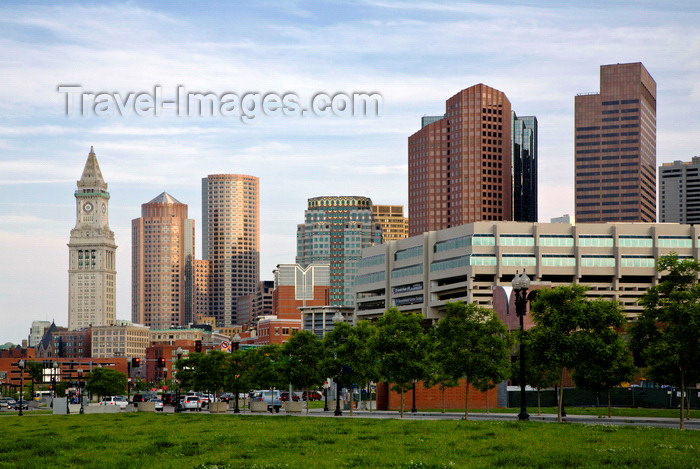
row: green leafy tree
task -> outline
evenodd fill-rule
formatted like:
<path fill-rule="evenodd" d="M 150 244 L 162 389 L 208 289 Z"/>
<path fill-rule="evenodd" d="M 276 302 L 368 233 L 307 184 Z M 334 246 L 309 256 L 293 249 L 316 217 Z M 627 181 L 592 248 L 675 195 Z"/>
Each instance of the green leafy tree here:
<path fill-rule="evenodd" d="M 379 380 L 378 369 L 378 363 L 374 354 L 374 345 L 376 341 L 377 328 L 368 321 L 360 321 L 353 327 L 352 332 L 355 344 L 357 354 L 357 358 L 355 363 L 356 375 L 356 384 L 363 384 L 371 392 L 371 383 Z M 372 410 L 370 399 L 370 411 Z"/>
<path fill-rule="evenodd" d="M 246 357 L 247 351 L 239 350 L 235 350 L 231 353 L 230 353 L 226 362 L 225 369 L 224 390 L 235 393 L 235 399 L 238 399 L 239 394 L 250 387 L 249 383 L 250 373 L 246 366 Z"/>
<path fill-rule="evenodd" d="M 424 362 L 426 338 L 422 325 L 422 315 L 401 313 L 397 308 L 389 308 L 376 324 L 377 332 L 374 348 L 378 359 L 378 375 L 384 380 L 393 384 L 392 390 L 399 392 L 401 397 L 400 412 L 403 419 L 405 406 L 404 398 L 405 392 L 412 388 L 414 380 L 420 380 L 424 378 L 425 374 Z"/>
<path fill-rule="evenodd" d="M 446 413 L 446 406 L 445 395 L 446 389 L 458 386 L 459 381 L 451 377 L 440 365 L 436 356 L 436 349 L 435 345 L 438 340 L 436 328 L 431 328 L 428 333 L 428 338 L 426 346 L 425 369 L 425 374 L 423 382 L 423 386 L 426 388 L 438 387 L 441 393 L 441 412 Z"/>
<path fill-rule="evenodd" d="M 656 382 L 676 385 L 681 391 L 681 402 L 683 402 L 686 388 L 690 383 L 700 382 L 700 286 L 698 282 L 700 265 L 695 259 L 680 259 L 675 253 L 659 258 L 656 269 L 663 274 L 659 284 L 649 289 L 638 302 L 644 309 L 631 331 L 633 349 L 647 367 L 646 375 Z M 680 405 L 680 428 L 684 429 L 683 405 Z"/>
<path fill-rule="evenodd" d="M 332 330 L 326 333 L 322 341 L 323 347 L 323 358 L 321 361 L 321 368 L 325 376 L 331 377 L 335 382 L 337 386 L 352 386 L 355 376 L 357 370 L 356 366 L 357 348 L 353 331 L 353 327 L 344 322 L 337 322 Z"/>
<path fill-rule="evenodd" d="M 43 377 L 43 365 L 41 362 L 31 361 L 26 362 L 26 367 L 25 372 L 30 375 L 31 385 L 31 392 L 33 398 L 35 384 L 42 383 Z"/>
<path fill-rule="evenodd" d="M 324 378 L 321 372 L 320 365 L 323 355 L 323 345 L 316 334 L 310 331 L 295 331 L 286 343 L 283 344 L 281 353 L 285 358 L 283 368 L 283 372 L 286 379 L 295 388 L 302 388 L 309 396 L 309 387 L 316 387 L 322 384 Z M 305 411 L 309 414 L 309 405 Z"/>
<path fill-rule="evenodd" d="M 282 360 L 281 349 L 280 345 L 271 344 L 246 351 L 245 360 L 245 364 L 247 379 L 251 386 L 261 389 L 265 389 L 280 388 L 284 386 L 284 378 L 282 372 L 283 361 Z"/>
<path fill-rule="evenodd" d="M 577 386 L 595 393 L 605 392 L 607 396 L 608 417 L 611 418 L 610 390 L 623 382 L 631 380 L 636 372 L 631 352 L 619 331 L 613 328 L 605 328 L 593 334 L 588 334 L 579 352 L 580 356 L 572 376 Z M 623 319 L 622 312 L 620 312 L 621 322 Z"/>
<path fill-rule="evenodd" d="M 622 327 L 624 320 L 617 302 L 602 299 L 588 300 L 585 294 L 587 288 L 579 285 L 557 287 L 539 291 L 531 306 L 531 312 L 536 325 L 528 331 L 528 351 L 535 366 L 542 367 L 556 373 L 559 377 L 558 421 L 562 422 L 563 388 L 563 379 L 567 369 L 581 380 L 585 378 L 584 368 L 596 366 L 596 356 L 604 345 L 600 338 L 601 334 L 608 334 L 610 329 Z M 589 379 L 588 384 L 592 385 L 593 379 Z"/>
<path fill-rule="evenodd" d="M 510 369 L 510 361 L 509 357 L 511 344 L 510 337 L 505 326 L 493 312 L 473 304 L 466 305 L 461 302 L 447 303 L 446 316 L 437 323 L 434 348 L 434 356 L 442 371 L 453 380 L 466 380 L 464 417 L 468 420 L 469 385 L 486 392 L 508 376 Z"/>
<path fill-rule="evenodd" d="M 91 393 L 97 395 L 98 399 L 103 396 L 107 396 L 120 395 L 126 393 L 127 382 L 127 378 L 125 374 L 114 369 L 102 367 L 97 367 L 90 372 L 86 380 L 85 389 Z"/>

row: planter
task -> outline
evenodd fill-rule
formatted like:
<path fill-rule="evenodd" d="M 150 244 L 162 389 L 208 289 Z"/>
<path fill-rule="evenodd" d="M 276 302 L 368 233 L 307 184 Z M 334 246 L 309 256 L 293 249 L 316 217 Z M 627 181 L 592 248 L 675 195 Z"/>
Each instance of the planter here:
<path fill-rule="evenodd" d="M 212 413 L 226 413 L 228 405 L 228 403 L 218 401 L 220 402 L 210 402 L 209 405 L 209 412 Z"/>
<path fill-rule="evenodd" d="M 250 404 L 250 408 L 251 412 L 267 412 L 268 410 L 268 406 L 267 402 L 263 401 L 252 401 Z"/>
<path fill-rule="evenodd" d="M 287 413 L 301 413 L 304 407 L 304 403 L 302 402 L 286 401 L 283 406 L 284 408 Z"/>
<path fill-rule="evenodd" d="M 155 402 L 142 402 L 138 403 L 137 411 L 140 412 L 155 412 Z"/>
<path fill-rule="evenodd" d="M 249 406 L 249 399 L 239 398 L 238 404 L 240 412 L 248 408 Z M 235 408 L 235 399 L 231 399 L 230 401 L 229 399 L 228 406 L 229 410 L 234 410 Z"/>

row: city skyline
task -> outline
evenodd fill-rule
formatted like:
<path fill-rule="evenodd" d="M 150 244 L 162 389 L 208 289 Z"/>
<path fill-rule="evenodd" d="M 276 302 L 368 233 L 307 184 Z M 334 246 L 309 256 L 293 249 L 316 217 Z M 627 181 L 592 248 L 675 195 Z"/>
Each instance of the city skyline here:
<path fill-rule="evenodd" d="M 189 206 L 193 214 L 201 213 L 200 178 L 216 173 L 250 174 L 260 178 L 261 234 L 261 279 L 271 279 L 274 265 L 294 262 L 296 226 L 311 196 L 355 194 L 407 207 L 407 138 L 420 126 L 420 116 L 443 114 L 445 98 L 479 82 L 505 92 L 517 112 L 537 116 L 539 127 L 539 221 L 574 211 L 574 95 L 599 89 L 599 65 L 642 61 L 657 83 L 657 165 L 696 156 L 700 122 L 695 111 L 700 95 L 699 33 L 693 23 L 700 8 L 695 2 L 653 3 L 594 2 L 575 8 L 546 2 L 532 7 L 511 2 L 473 2 L 448 5 L 426 2 L 403 3 L 366 1 L 358 4 L 260 3 L 250 7 L 204 3 L 195 11 L 182 7 L 162 8 L 155 3 L 65 4 L 44 7 L 5 2 L 0 9 L 0 55 L 8 65 L 0 97 L 0 253 L 5 261 L 0 269 L 0 343 L 26 338 L 32 320 L 64 320 L 68 305 L 67 234 L 74 222 L 73 190 L 87 151 L 94 144 L 105 178 L 110 184 L 110 224 L 117 246 L 117 319 L 129 319 L 131 307 L 130 221 L 139 215 L 140 204 L 165 190 Z M 63 96 L 56 91 L 60 85 L 80 85 L 95 91 L 152 91 L 155 84 L 172 93 L 178 83 L 199 91 L 294 91 L 305 97 L 321 91 L 377 91 L 384 97 L 383 116 L 376 118 L 268 118 L 250 125 L 224 118 L 65 117 Z M 42 289 L 36 294 L 36 265 L 41 265 Z M 233 30 L 221 18 L 229 17 L 242 26 Z M 202 233 L 200 217 L 195 216 L 197 233 Z M 202 255 L 198 239 L 196 258 Z"/>

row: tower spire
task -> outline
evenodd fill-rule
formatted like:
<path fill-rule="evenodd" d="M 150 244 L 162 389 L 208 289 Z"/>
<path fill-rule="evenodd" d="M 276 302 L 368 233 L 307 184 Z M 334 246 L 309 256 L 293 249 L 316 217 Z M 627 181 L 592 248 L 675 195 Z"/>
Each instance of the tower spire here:
<path fill-rule="evenodd" d="M 104 180 L 96 156 L 92 145 L 81 177 L 77 182 L 78 188 L 80 189 L 91 188 L 106 191 L 108 186 Z"/>

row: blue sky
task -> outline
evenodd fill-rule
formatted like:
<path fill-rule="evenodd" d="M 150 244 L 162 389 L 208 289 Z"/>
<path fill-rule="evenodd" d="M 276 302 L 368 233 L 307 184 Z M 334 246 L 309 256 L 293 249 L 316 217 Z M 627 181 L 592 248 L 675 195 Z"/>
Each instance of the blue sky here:
<path fill-rule="evenodd" d="M 411 2 L 371 1 L 287 2 L 116 2 L 3 2 L 0 6 L 0 273 L 0 343 L 25 339 L 32 320 L 55 320 L 61 326 L 67 324 L 67 241 L 75 220 L 74 189 L 92 144 L 112 194 L 110 224 L 117 238 L 117 317 L 130 319 L 130 220 L 140 216 L 140 206 L 165 190 L 189 206 L 190 217 L 197 220 L 197 253 L 201 239 L 200 179 L 210 173 L 241 173 L 261 178 L 262 277 L 269 280 L 275 264 L 294 261 L 296 224 L 302 221 L 307 197 L 352 194 L 370 196 L 375 203 L 407 204 L 407 137 L 419 128 L 421 115 L 443 114 L 445 100 L 461 89 L 481 82 L 505 92 L 518 115 L 536 115 L 539 121 L 540 187 L 540 222 L 573 211 L 573 102 L 576 93 L 598 91 L 600 64 L 642 61 L 657 82 L 657 159 L 659 164 L 700 154 L 700 29 L 700 6 L 696 1 L 674 2 L 562 2 Z M 296 92 L 303 98 L 318 92 L 376 91 L 384 96 L 383 116 L 376 118 L 266 118 L 251 126 L 229 118 L 174 117 L 66 117 L 59 84 L 78 84 L 91 91 L 141 92 L 160 84 L 167 94 L 182 84 L 190 90 L 222 92 Z"/>

